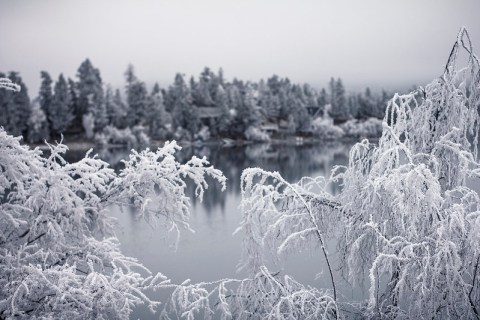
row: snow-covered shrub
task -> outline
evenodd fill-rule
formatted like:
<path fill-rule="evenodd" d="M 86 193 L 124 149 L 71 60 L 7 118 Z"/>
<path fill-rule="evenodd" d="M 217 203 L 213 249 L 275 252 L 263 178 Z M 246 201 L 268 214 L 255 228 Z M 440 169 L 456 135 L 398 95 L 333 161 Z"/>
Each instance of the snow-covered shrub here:
<path fill-rule="evenodd" d="M 192 136 L 191 132 L 187 130 L 180 126 L 175 130 L 174 134 L 173 134 L 175 139 L 179 141 L 190 141 L 192 140 Z"/>
<path fill-rule="evenodd" d="M 130 149 L 131 148 L 139 149 L 147 147 L 150 143 L 150 139 L 145 132 L 145 128 L 141 126 L 136 126 L 132 128 L 119 129 L 113 126 L 108 126 L 100 133 L 95 134 L 95 142 L 97 146 L 104 147 L 109 145 L 107 144 L 123 145 Z"/>
<path fill-rule="evenodd" d="M 145 148 L 150 145 L 150 139 L 146 132 L 146 128 L 140 125 L 139 125 L 132 127 L 132 134 L 135 136 L 136 140 L 136 148 L 141 149 Z"/>
<path fill-rule="evenodd" d="M 211 135 L 210 136 L 210 131 L 208 127 L 207 126 L 203 126 L 199 132 L 195 133 L 194 138 L 196 140 L 203 141 L 207 141 L 209 140 Z"/>
<path fill-rule="evenodd" d="M 382 125 L 382 120 L 375 118 L 369 118 L 363 121 L 360 121 L 356 119 L 352 119 L 340 125 L 346 136 L 354 138 L 377 138 L 381 136 L 383 128 Z"/>
<path fill-rule="evenodd" d="M 260 142 L 266 142 L 270 141 L 270 136 L 259 128 L 254 126 L 249 126 L 245 132 L 245 136 L 247 140 L 251 141 Z"/>
<path fill-rule="evenodd" d="M 147 151 L 132 154 L 125 167 L 118 175 L 104 162 L 87 154 L 85 158 L 75 163 L 68 163 L 62 158 L 67 149 L 66 145 L 48 145 L 51 154 L 46 158 L 42 157 L 39 149 L 32 150 L 20 144 L 19 140 L 0 129 L 0 277 L 0 318 L 89 319 L 128 319 L 133 307 L 143 303 L 153 310 L 160 304 L 144 295 L 148 290 L 174 286 L 161 274 L 153 275 L 135 259 L 123 255 L 119 248 L 119 243 L 113 232 L 112 220 L 107 214 L 106 208 L 112 205 L 128 206 L 132 203 L 148 221 L 161 221 L 167 233 L 172 231 L 177 238 L 181 229 L 189 229 L 189 200 L 185 195 L 185 177 L 191 178 L 196 185 L 196 195 L 201 198 L 206 187 L 205 175 L 211 176 L 225 186 L 225 178 L 204 159 L 193 158 L 183 165 L 175 161 L 174 152 L 179 149 L 175 142 L 167 143 L 155 152 Z"/>
<path fill-rule="evenodd" d="M 324 141 L 333 141 L 342 138 L 345 134 L 344 130 L 338 126 L 334 125 L 332 118 L 317 118 L 311 122 L 311 126 L 313 135 L 318 138 Z"/>

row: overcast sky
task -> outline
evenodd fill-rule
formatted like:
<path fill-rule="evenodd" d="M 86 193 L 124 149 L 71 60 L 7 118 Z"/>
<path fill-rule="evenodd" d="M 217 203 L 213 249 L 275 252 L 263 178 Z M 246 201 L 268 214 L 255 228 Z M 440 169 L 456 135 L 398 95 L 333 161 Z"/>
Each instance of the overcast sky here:
<path fill-rule="evenodd" d="M 441 73 L 459 28 L 464 25 L 469 29 L 474 45 L 480 49 L 480 0 L 410 0 L 406 1 L 374 0 L 331 1 L 309 0 L 190 0 L 151 1 L 87 0 L 0 0 L 0 70 L 4 72 L 12 70 L 19 71 L 33 98 L 38 92 L 41 70 L 47 70 L 55 80 L 62 71 L 66 76 L 74 77 L 81 62 L 87 57 L 100 69 L 103 81 L 118 87 L 123 85 L 123 74 L 129 62 L 134 65 L 138 77 L 150 85 L 157 81 L 164 87 L 172 82 L 176 71 L 197 77 L 205 65 L 215 70 L 222 66 L 227 79 L 257 80 L 277 74 L 297 82 L 306 82 L 316 87 L 324 87 L 331 76 L 342 77 L 348 90 L 357 90 L 366 86 L 391 89 L 404 88 L 413 84 L 423 85 Z"/>

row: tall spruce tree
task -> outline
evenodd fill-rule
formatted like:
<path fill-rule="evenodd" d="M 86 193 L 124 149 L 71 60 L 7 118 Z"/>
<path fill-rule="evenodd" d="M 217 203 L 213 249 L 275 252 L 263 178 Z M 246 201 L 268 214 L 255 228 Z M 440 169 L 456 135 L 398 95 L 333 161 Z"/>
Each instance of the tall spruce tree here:
<path fill-rule="evenodd" d="M 54 87 L 54 93 L 52 101 L 48 108 L 48 117 L 51 127 L 52 134 L 57 135 L 61 134 L 65 132 L 72 121 L 74 117 L 73 111 L 71 108 L 71 97 L 69 88 L 67 82 L 61 73 Z"/>
<path fill-rule="evenodd" d="M 93 66 L 89 59 L 86 59 L 80 66 L 77 72 L 77 76 L 79 80 L 76 85 L 78 92 L 78 99 L 77 103 L 78 109 L 78 116 L 82 117 L 90 113 L 94 118 L 101 117 L 103 118 L 94 122 L 97 127 L 96 130 L 103 128 L 101 126 L 106 118 L 106 112 L 104 102 L 104 96 L 102 84 L 102 81 L 99 70 Z"/>
<path fill-rule="evenodd" d="M 39 93 L 39 102 L 40 106 L 44 113 L 47 118 L 47 126 L 49 130 L 52 126 L 49 117 L 49 112 L 53 99 L 52 81 L 51 77 L 47 71 L 41 71 L 41 83 Z"/>
<path fill-rule="evenodd" d="M 170 101 L 172 104 L 172 112 L 173 124 L 176 129 L 182 128 L 193 134 L 197 132 L 200 124 L 198 109 L 195 105 L 192 104 L 192 98 L 187 86 L 182 75 L 178 72 L 175 77 L 174 84 L 169 88 L 168 93 Z"/>
<path fill-rule="evenodd" d="M 127 107 L 123 101 L 121 97 L 120 90 L 116 89 L 114 92 L 111 86 L 107 86 L 105 97 L 105 103 L 108 122 L 111 125 L 118 128 L 123 129 L 127 127 L 126 119 L 127 117 Z"/>
<path fill-rule="evenodd" d="M 166 111 L 164 106 L 162 93 L 158 84 L 159 83 L 155 83 L 151 93 L 148 98 L 148 102 L 146 118 L 146 124 L 149 129 L 149 133 L 152 138 L 161 139 L 165 138 L 167 133 L 168 129 L 171 125 L 172 120 L 170 114 Z"/>
<path fill-rule="evenodd" d="M 336 81 L 332 77 L 329 84 L 330 94 L 330 99 L 331 109 L 330 114 L 336 123 L 344 122 L 350 118 L 350 112 L 348 106 L 344 88 L 342 80 L 339 77 Z"/>
<path fill-rule="evenodd" d="M 211 128 L 212 133 L 215 135 L 225 135 L 228 131 L 229 126 L 231 122 L 231 117 L 230 108 L 228 102 L 228 97 L 226 92 L 222 85 L 218 83 L 217 89 L 215 95 L 215 106 L 221 110 L 221 114 L 216 120 L 214 124 L 214 128 Z"/>
<path fill-rule="evenodd" d="M 133 126 L 141 124 L 144 124 L 146 116 L 147 102 L 148 93 L 144 82 L 139 81 L 135 75 L 133 65 L 129 64 L 125 73 L 126 85 L 126 92 L 128 109 L 127 114 L 127 121 L 129 126 Z"/>

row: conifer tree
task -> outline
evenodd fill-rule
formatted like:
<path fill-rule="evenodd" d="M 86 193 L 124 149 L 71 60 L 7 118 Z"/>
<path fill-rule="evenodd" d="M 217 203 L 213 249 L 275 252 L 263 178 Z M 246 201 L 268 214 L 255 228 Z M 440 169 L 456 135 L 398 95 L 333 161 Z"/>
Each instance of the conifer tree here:
<path fill-rule="evenodd" d="M 167 132 L 167 128 L 171 125 L 172 120 L 170 114 L 166 111 L 164 106 L 162 93 L 158 84 L 156 82 L 148 99 L 146 123 L 149 128 L 149 133 L 152 138 L 165 138 Z"/>
<path fill-rule="evenodd" d="M 22 89 L 18 92 L 4 90 L 0 95 L 0 105 L 1 109 L 0 124 L 10 134 L 19 136 L 20 135 L 26 138 L 28 129 L 28 121 L 31 111 L 30 100 L 27 87 L 23 83 L 22 79 L 17 72 L 9 72 L 8 77 L 11 81 L 21 87 Z M 1 73 L 0 78 L 5 77 Z"/>
<path fill-rule="evenodd" d="M 230 125 L 232 116 L 230 112 L 228 97 L 226 92 L 222 85 L 219 84 L 216 91 L 215 98 L 215 106 L 221 110 L 221 115 L 217 120 L 215 124 L 215 129 L 214 131 L 218 134 L 226 134 Z"/>
<path fill-rule="evenodd" d="M 347 99 L 346 101 L 345 91 L 342 80 L 339 78 L 335 81 L 332 77 L 329 84 L 330 94 L 331 112 L 331 116 L 335 122 L 344 122 L 349 119 L 350 115 L 348 108 Z"/>
<path fill-rule="evenodd" d="M 173 124 L 176 129 L 181 128 L 185 129 L 193 135 L 198 129 L 200 123 L 197 106 L 191 104 L 192 100 L 191 95 L 185 82 L 181 74 L 177 73 L 174 83 L 169 89 L 170 102 L 171 102 L 173 107 L 172 112 Z"/>
<path fill-rule="evenodd" d="M 71 108 L 71 100 L 70 91 L 67 82 L 61 73 L 55 85 L 53 98 L 51 103 L 48 107 L 48 118 L 50 122 L 51 126 L 51 130 L 53 134 L 58 135 L 65 132 L 68 127 L 74 118 L 73 111 Z"/>
<path fill-rule="evenodd" d="M 52 85 L 53 81 L 52 81 L 51 77 L 47 71 L 41 71 L 41 83 L 39 93 L 39 102 L 40 106 L 47 118 L 48 129 L 50 130 L 51 126 L 51 121 L 48 116 L 49 114 L 49 110 L 53 100 L 53 92 Z"/>
<path fill-rule="evenodd" d="M 104 102 L 104 96 L 102 84 L 102 81 L 99 70 L 93 66 L 89 59 L 86 59 L 80 66 L 77 72 L 78 81 L 76 86 L 78 91 L 78 114 L 82 117 L 88 113 L 93 115 L 95 117 L 102 117 L 102 119 L 98 121 L 98 129 L 102 129 L 102 124 L 106 118 L 106 112 Z"/>
<path fill-rule="evenodd" d="M 127 114 L 127 121 L 129 126 L 132 127 L 136 125 L 143 124 L 146 116 L 147 100 L 147 95 L 148 95 L 145 83 L 139 81 L 135 75 L 133 65 L 129 65 L 125 73 L 126 85 L 126 92 L 128 109 Z"/>

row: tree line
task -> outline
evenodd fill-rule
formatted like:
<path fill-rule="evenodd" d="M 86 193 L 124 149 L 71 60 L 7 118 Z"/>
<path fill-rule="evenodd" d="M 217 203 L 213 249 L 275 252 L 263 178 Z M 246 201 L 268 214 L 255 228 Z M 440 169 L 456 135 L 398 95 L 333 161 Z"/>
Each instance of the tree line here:
<path fill-rule="evenodd" d="M 134 67 L 130 64 L 125 73 L 125 92 L 104 84 L 99 70 L 87 58 L 78 68 L 75 81 L 60 74 L 55 81 L 47 71 L 41 71 L 41 85 L 37 97 L 31 102 L 27 88 L 18 72 L 0 73 L 0 77 L 7 77 L 22 87 L 22 91 L 15 94 L 9 91 L 0 92 L 0 124 L 9 133 L 17 136 L 22 135 L 29 143 L 37 143 L 47 139 L 57 138 L 62 134 L 80 139 L 94 139 L 102 136 L 107 140 L 112 138 L 113 133 L 126 132 L 157 140 L 173 139 L 184 140 L 193 140 L 198 138 L 201 131 L 210 138 L 245 139 L 248 128 L 260 128 L 266 124 L 273 124 L 286 134 L 307 135 L 311 133 L 312 120 L 325 114 L 326 106 L 329 105 L 328 113 L 336 125 L 351 119 L 383 118 L 385 106 L 389 95 L 385 91 L 374 95 L 368 87 L 365 92 L 347 94 L 341 78 L 331 79 L 326 89 L 317 90 L 306 84 L 297 84 L 276 75 L 258 82 L 247 82 L 236 79 L 228 82 L 224 77 L 222 68 L 216 73 L 206 66 L 197 79 L 192 77 L 187 81 L 183 74 L 177 73 L 172 84 L 165 89 L 155 83 L 151 89 L 135 75 Z"/>

